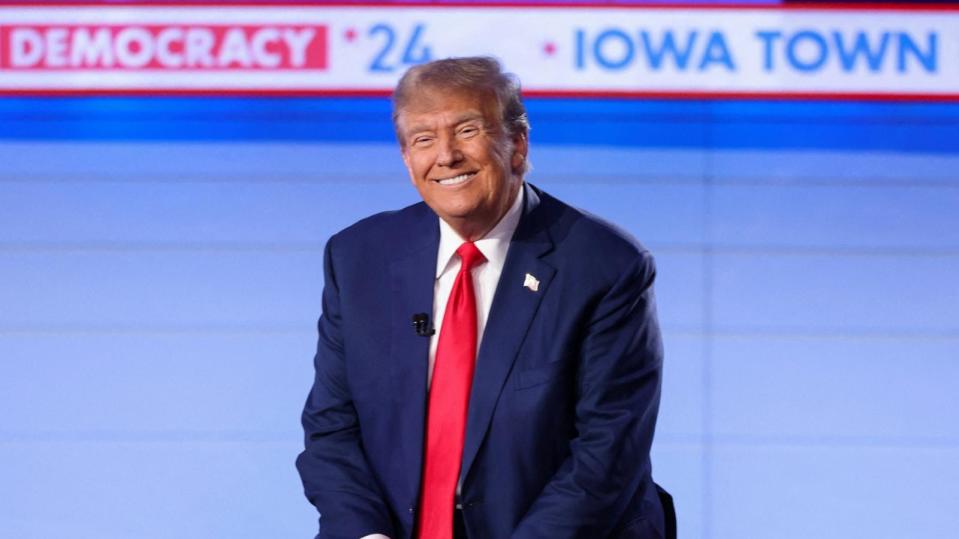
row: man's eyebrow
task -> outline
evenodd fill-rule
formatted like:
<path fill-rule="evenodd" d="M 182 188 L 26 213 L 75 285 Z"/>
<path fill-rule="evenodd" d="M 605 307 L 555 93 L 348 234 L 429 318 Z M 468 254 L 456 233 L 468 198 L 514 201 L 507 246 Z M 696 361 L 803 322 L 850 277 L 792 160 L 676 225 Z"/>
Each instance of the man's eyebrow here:
<path fill-rule="evenodd" d="M 456 117 L 452 123 L 453 126 L 457 126 L 464 123 L 477 120 L 485 122 L 485 117 L 480 111 L 468 110 Z M 422 124 L 414 124 L 404 131 L 409 135 L 413 135 L 419 133 L 434 130 L 433 126 L 421 123 Z"/>
<path fill-rule="evenodd" d="M 408 136 L 410 135 L 430 130 L 430 126 L 423 124 L 417 124 L 412 126 L 405 130 Z"/>
<path fill-rule="evenodd" d="M 478 111 L 467 111 L 462 114 L 454 120 L 454 125 L 458 125 L 469 121 L 478 120 L 485 120 L 485 119 L 482 113 Z"/>

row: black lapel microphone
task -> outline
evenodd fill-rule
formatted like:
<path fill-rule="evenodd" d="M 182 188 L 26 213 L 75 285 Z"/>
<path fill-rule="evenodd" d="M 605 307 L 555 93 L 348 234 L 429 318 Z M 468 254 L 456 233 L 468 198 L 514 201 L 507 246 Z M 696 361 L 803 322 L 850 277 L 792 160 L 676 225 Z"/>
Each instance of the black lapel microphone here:
<path fill-rule="evenodd" d="M 412 316 L 412 325 L 417 336 L 426 337 L 432 336 L 435 332 L 435 331 L 430 324 L 429 317 L 426 313 L 417 313 Z"/>

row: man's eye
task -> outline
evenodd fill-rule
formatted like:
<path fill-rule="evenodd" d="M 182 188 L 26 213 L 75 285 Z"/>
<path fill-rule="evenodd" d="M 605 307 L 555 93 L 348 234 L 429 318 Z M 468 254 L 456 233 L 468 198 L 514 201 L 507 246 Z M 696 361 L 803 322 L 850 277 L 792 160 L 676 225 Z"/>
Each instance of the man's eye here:
<path fill-rule="evenodd" d="M 470 137 L 476 135 L 479 131 L 478 127 L 471 126 L 469 127 L 465 127 L 460 130 L 460 135 L 463 136 Z"/>
<path fill-rule="evenodd" d="M 414 139 L 413 144 L 417 146 L 423 146 L 427 145 L 432 141 L 432 137 L 418 137 Z"/>

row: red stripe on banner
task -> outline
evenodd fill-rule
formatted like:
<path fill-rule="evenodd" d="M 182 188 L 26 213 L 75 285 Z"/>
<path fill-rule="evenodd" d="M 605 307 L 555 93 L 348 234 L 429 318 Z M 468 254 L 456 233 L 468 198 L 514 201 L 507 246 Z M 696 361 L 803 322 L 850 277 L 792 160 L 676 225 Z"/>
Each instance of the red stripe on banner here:
<path fill-rule="evenodd" d="M 791 101 L 801 100 L 816 101 L 857 101 L 902 102 L 959 102 L 959 94 L 925 94 L 865 93 L 845 92 L 841 93 L 829 92 L 804 93 L 794 92 L 681 92 L 590 91 L 555 91 L 547 90 L 541 91 L 523 91 L 523 97 L 554 98 L 600 98 L 623 99 L 660 99 L 683 100 L 712 99 Z"/>
<path fill-rule="evenodd" d="M 0 68 L 12 70 L 160 70 L 164 71 L 217 70 L 325 70 L 328 65 L 327 26 L 255 25 L 211 25 L 207 24 L 173 25 L 100 24 L 78 25 L 14 24 L 0 27 Z"/>
<path fill-rule="evenodd" d="M 347 1 L 311 2 L 284 1 L 272 2 L 261 0 L 228 0 L 221 2 L 212 2 L 208 0 L 130 0 L 119 3 L 106 0 L 102 1 L 58 2 L 31 1 L 0 1 L 0 7 L 159 7 L 308 7 L 391 8 L 529 8 L 557 9 L 567 8 L 624 9 L 654 9 L 673 10 L 678 9 L 717 10 L 808 11 L 865 11 L 954 12 L 959 11 L 959 4 L 911 3 L 846 3 L 842 2 L 828 3 L 754 4 L 749 3 L 707 4 L 665 2 L 625 4 L 610 3 L 598 4 L 587 2 L 525 2 L 519 1 L 499 2 L 456 0 L 440 3 L 433 1 L 415 1 L 399 3 L 379 2 L 351 2 Z"/>

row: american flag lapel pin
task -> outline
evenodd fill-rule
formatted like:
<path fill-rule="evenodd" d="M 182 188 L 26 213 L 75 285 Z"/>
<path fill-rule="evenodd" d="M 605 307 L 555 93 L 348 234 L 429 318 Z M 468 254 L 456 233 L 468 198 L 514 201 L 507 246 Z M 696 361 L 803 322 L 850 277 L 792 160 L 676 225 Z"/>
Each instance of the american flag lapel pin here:
<path fill-rule="evenodd" d="M 532 275 L 526 272 L 523 286 L 534 292 L 537 292 L 539 287 L 539 280 Z"/>

